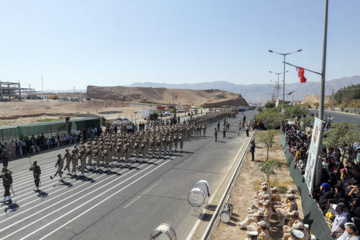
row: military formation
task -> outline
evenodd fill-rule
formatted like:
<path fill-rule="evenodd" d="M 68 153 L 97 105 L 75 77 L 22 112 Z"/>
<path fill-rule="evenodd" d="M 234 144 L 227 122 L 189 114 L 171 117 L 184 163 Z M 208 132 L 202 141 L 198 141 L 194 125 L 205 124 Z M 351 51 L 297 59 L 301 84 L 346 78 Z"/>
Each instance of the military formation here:
<path fill-rule="evenodd" d="M 58 154 L 55 166 L 56 172 L 49 177 L 53 179 L 59 174 L 60 181 L 64 182 L 63 175 L 64 171 L 73 178 L 86 178 L 85 174 L 89 171 L 111 173 L 110 168 L 116 168 L 131 167 L 130 163 L 140 163 L 145 162 L 150 158 L 163 158 L 174 152 L 183 152 L 185 141 L 191 138 L 199 138 L 206 135 L 206 129 L 209 124 L 215 123 L 223 119 L 236 117 L 236 112 L 232 111 L 223 111 L 219 112 L 211 112 L 204 115 L 187 119 L 180 124 L 170 125 L 162 125 L 157 122 L 152 122 L 147 131 L 141 130 L 133 133 L 121 132 L 119 134 L 113 133 L 103 133 L 99 136 L 95 136 L 92 140 L 85 142 L 81 140 L 79 145 L 75 145 L 70 149 L 65 149 L 65 154 Z M 12 186 L 12 180 L 11 173 L 7 168 L 7 161 L 3 161 L 3 169 L 0 177 L 3 179 L 4 190 L 5 190 L 3 203 L 12 203 L 10 190 Z M 41 175 L 41 169 L 35 160 L 29 169 L 33 174 L 33 178 L 35 185 L 35 191 L 40 193 Z M 7 159 L 5 155 L 2 159 Z"/>
<path fill-rule="evenodd" d="M 261 190 L 254 193 L 254 198 L 250 207 L 248 210 L 249 215 L 241 222 L 239 224 L 241 228 L 246 228 L 249 239 L 253 239 L 268 240 L 270 239 L 269 227 L 270 227 L 269 221 L 272 216 L 275 215 L 278 222 L 278 227 L 283 228 L 283 239 L 287 239 L 292 240 L 297 239 L 310 240 L 311 236 L 310 232 L 303 223 L 299 216 L 297 203 L 295 201 L 295 190 L 290 188 L 286 195 L 287 199 L 282 202 L 276 187 L 269 189 L 267 182 L 262 182 Z M 285 224 L 285 219 L 288 219 L 287 224 Z"/>
<path fill-rule="evenodd" d="M 66 149 L 63 155 L 59 154 L 56 166 L 61 166 L 65 163 L 65 167 L 63 170 L 73 177 L 78 175 L 77 171 L 81 172 L 79 177 L 84 177 L 87 170 L 95 171 L 110 172 L 110 167 L 130 167 L 130 163 L 139 163 L 146 162 L 148 158 L 161 158 L 168 154 L 175 152 L 182 152 L 184 147 L 184 141 L 194 137 L 198 138 L 206 135 L 206 128 L 208 125 L 216 122 L 223 118 L 236 116 L 236 112 L 229 111 L 208 113 L 205 115 L 184 120 L 181 124 L 171 125 L 160 125 L 155 122 L 152 123 L 147 131 L 138 131 L 133 134 L 124 132 L 117 133 L 104 133 L 85 143 L 81 141 L 79 146 L 74 145 L 72 149 Z M 63 181 L 61 169 L 58 169 L 54 176 L 49 177 L 53 179 L 58 173 L 60 177 L 60 181 Z"/>

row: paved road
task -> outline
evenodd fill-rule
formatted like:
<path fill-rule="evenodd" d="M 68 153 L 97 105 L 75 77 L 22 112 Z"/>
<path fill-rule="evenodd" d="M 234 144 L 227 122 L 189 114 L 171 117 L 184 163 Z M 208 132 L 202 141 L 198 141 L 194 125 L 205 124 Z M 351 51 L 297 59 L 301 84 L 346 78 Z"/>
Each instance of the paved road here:
<path fill-rule="evenodd" d="M 143 164 L 133 164 L 131 169 L 113 168 L 111 174 L 88 173 L 85 181 L 67 178 L 65 184 L 61 184 L 55 180 L 50 180 L 49 176 L 55 172 L 56 155 L 64 150 L 58 150 L 37 155 L 31 158 L 32 161 L 37 160 L 42 168 L 41 188 L 43 192 L 39 194 L 33 192 L 34 185 L 31 172 L 28 171 L 29 159 L 19 159 L 10 163 L 9 169 L 13 172 L 16 205 L 9 206 L 5 205 L 0 207 L 0 239 L 121 239 L 125 240 L 144 239 L 149 239 L 150 233 L 160 224 L 164 222 L 172 225 L 175 229 L 179 239 L 185 239 L 198 218 L 193 209 L 187 202 L 187 193 L 198 180 L 205 179 L 211 184 L 211 192 L 215 190 L 240 148 L 245 137 L 244 131 L 238 136 L 235 130 L 238 119 L 243 117 L 241 112 L 236 119 L 229 119 L 232 126 L 225 139 L 219 132 L 218 142 L 214 143 L 213 134 L 214 125 L 208 127 L 206 137 L 194 138 L 185 142 L 184 147 L 185 152 L 172 154 L 160 159 L 154 158 Z M 245 113 L 248 119 L 252 118 L 254 111 Z"/>
<path fill-rule="evenodd" d="M 324 110 L 325 114 L 330 114 L 333 118 L 332 122 L 347 122 L 353 124 L 360 124 L 360 115 L 345 113 L 339 112 L 325 111 Z M 318 111 L 316 110 L 310 110 L 311 113 L 318 114 Z"/>

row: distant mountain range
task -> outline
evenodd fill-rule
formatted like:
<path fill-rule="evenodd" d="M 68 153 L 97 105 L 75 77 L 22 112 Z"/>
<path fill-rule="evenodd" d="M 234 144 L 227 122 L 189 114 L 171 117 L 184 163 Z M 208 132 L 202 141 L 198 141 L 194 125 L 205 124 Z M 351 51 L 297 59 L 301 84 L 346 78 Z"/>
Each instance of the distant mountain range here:
<path fill-rule="evenodd" d="M 224 81 L 216 81 L 212 82 L 208 82 L 189 84 L 190 83 L 178 84 L 157 83 L 149 82 L 142 83 L 138 82 L 125 87 L 150 87 L 157 88 L 180 89 L 191 89 L 195 90 L 204 89 L 217 89 L 241 94 L 249 104 L 265 102 L 273 97 L 276 98 L 277 92 L 275 88 L 276 84 L 252 84 L 248 85 L 240 84 L 235 84 Z M 285 100 L 302 100 L 309 95 L 320 95 L 320 82 L 313 82 L 309 81 L 306 83 L 296 83 L 286 84 L 285 89 L 285 94 L 294 91 L 291 96 L 285 96 Z M 360 84 L 360 76 L 355 76 L 351 77 L 347 77 L 326 81 L 325 88 L 325 94 L 330 96 L 332 89 L 336 92 L 339 89 L 351 85 Z M 282 100 L 282 84 L 280 80 L 280 87 L 279 92 Z"/>

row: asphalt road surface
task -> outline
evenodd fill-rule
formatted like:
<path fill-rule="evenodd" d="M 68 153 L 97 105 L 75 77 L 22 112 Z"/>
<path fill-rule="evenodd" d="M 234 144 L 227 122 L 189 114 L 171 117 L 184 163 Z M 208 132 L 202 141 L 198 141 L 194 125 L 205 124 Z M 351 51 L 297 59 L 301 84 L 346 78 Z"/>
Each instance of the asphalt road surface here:
<path fill-rule="evenodd" d="M 345 113 L 339 112 L 325 111 L 323 112 L 328 115 L 330 114 L 332 118 L 333 116 L 332 122 L 347 122 L 353 124 L 360 124 L 360 115 Z M 310 110 L 311 113 L 318 114 L 318 111 L 316 110 Z"/>
<path fill-rule="evenodd" d="M 64 152 L 64 149 L 39 154 L 30 158 L 31 162 L 36 160 L 42 169 L 40 193 L 35 193 L 32 173 L 28 170 L 30 163 L 28 157 L 9 162 L 9 170 L 13 172 L 13 188 L 16 195 L 12 195 L 14 205 L 4 205 L 0 206 L 0 239 L 103 239 L 144 240 L 149 239 L 152 231 L 162 223 L 167 223 L 173 226 L 179 240 L 186 239 L 193 226 L 198 218 L 198 213 L 188 204 L 187 195 L 195 183 L 200 180 L 207 180 L 211 186 L 210 192 L 214 192 L 241 147 L 246 135 L 244 131 L 237 135 L 237 123 L 243 116 L 240 112 L 236 119 L 228 119 L 231 127 L 223 139 L 221 130 L 218 135 L 218 142 L 214 142 L 214 133 L 215 124 L 208 126 L 205 137 L 193 138 L 184 142 L 184 152 L 170 154 L 160 159 L 151 158 L 142 164 L 131 164 L 132 168 L 111 168 L 111 174 L 87 172 L 85 180 L 73 179 L 66 175 L 64 184 L 58 182 L 59 178 L 51 180 L 49 176 L 55 173 L 56 154 Z M 253 117 L 255 111 L 244 112 L 248 120 Z"/>

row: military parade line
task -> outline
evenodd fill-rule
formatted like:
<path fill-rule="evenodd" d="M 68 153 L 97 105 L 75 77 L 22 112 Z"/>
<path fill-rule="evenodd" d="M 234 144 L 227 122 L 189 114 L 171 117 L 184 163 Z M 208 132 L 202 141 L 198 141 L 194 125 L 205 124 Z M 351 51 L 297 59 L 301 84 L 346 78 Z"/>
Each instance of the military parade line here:
<path fill-rule="evenodd" d="M 53 179 L 58 175 L 61 183 L 66 184 L 63 178 L 63 171 L 68 171 L 67 174 L 72 178 L 81 179 L 85 181 L 92 180 L 85 176 L 85 172 L 113 174 L 110 168 L 126 168 L 130 169 L 133 167 L 128 163 L 146 163 L 149 156 L 154 159 L 167 158 L 166 154 L 173 154 L 173 147 L 177 153 L 179 146 L 182 153 L 185 139 L 201 136 L 201 132 L 205 136 L 206 130 L 206 126 L 216 122 L 220 123 L 220 119 L 225 118 L 224 125 L 226 124 L 226 117 L 235 117 L 237 112 L 231 111 L 223 111 L 221 112 L 212 112 L 202 116 L 192 118 L 185 120 L 180 124 L 169 126 L 151 125 L 148 131 L 139 131 L 132 134 L 112 134 L 106 133 L 94 138 L 86 143 L 80 142 L 80 146 L 74 145 L 71 150 L 66 149 L 64 155 L 58 154 L 55 166 L 56 172 L 49 177 Z M 3 179 L 4 195 L 3 204 L 13 205 L 11 194 L 15 193 L 12 187 L 13 183 L 12 173 L 8 168 L 8 161 L 3 161 L 3 169 L 0 177 Z M 29 170 L 33 172 L 33 177 L 35 185 L 35 192 L 41 194 L 40 186 L 42 171 L 51 172 L 51 165 L 41 169 L 35 160 Z M 18 194 L 28 190 L 18 191 L 26 187 L 23 183 L 17 190 L 17 199 L 21 196 Z M 15 183 L 29 182 L 26 177 L 20 177 Z M 80 175 L 77 175 L 77 171 L 80 171 Z"/>

